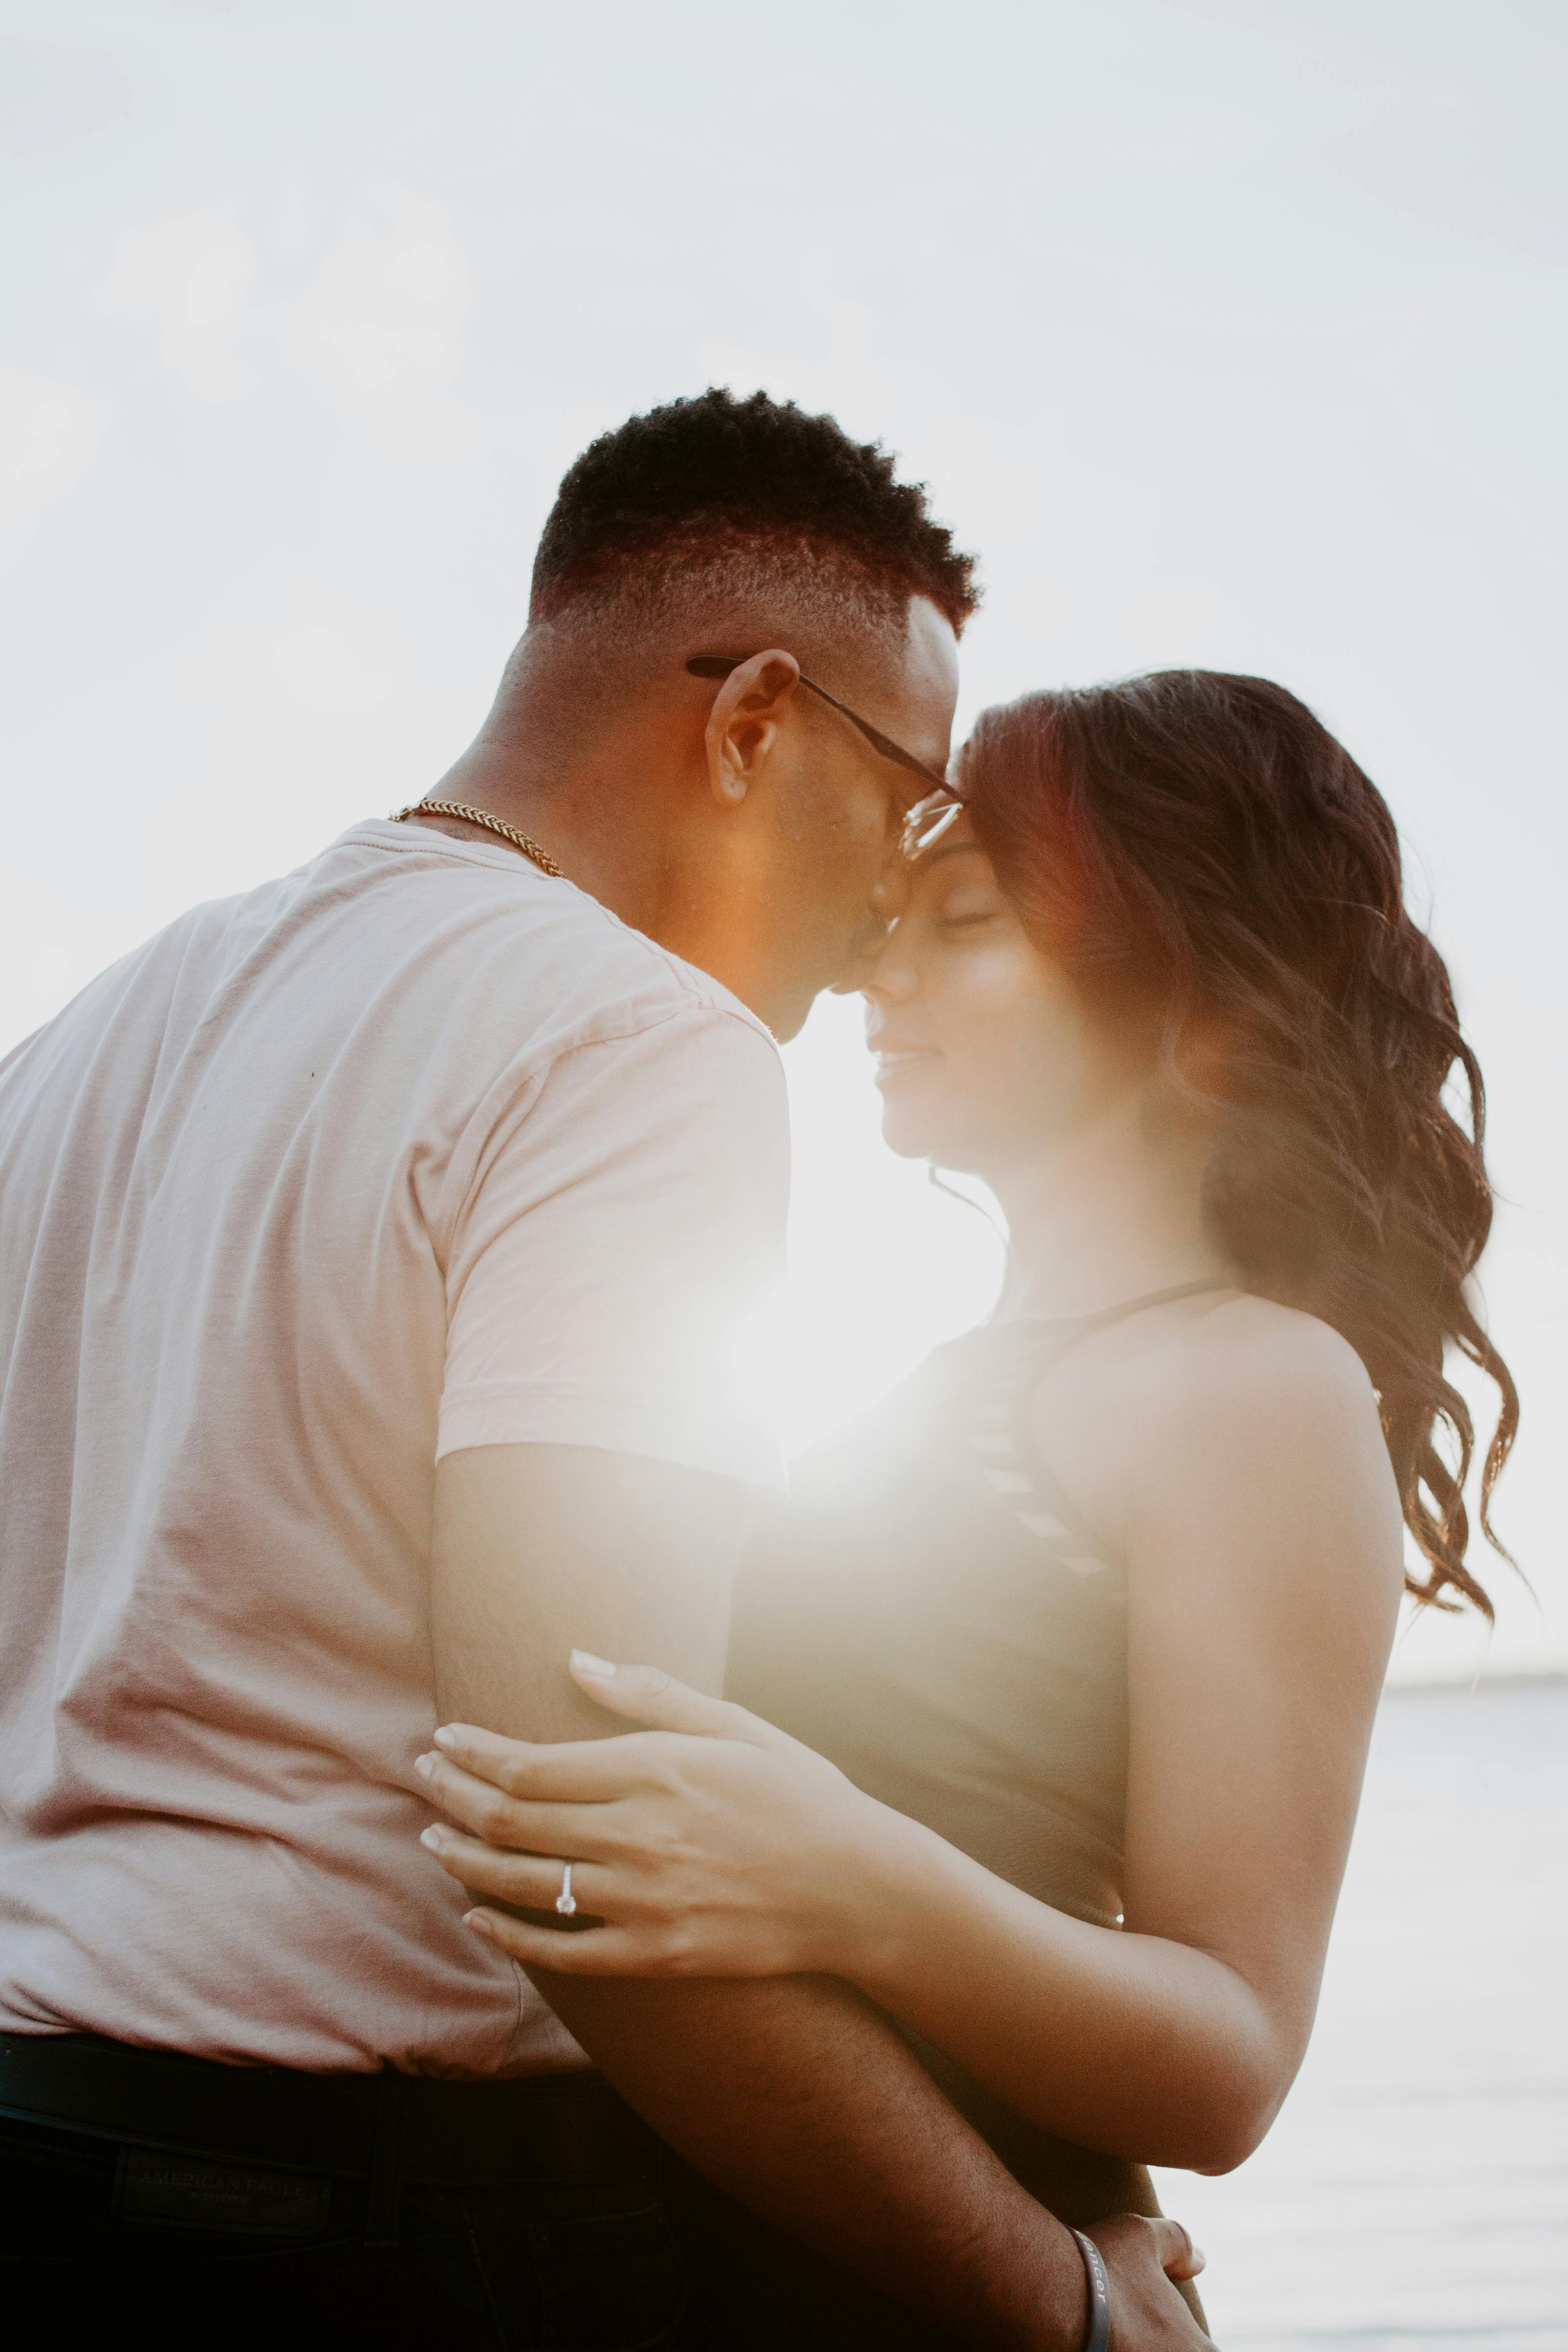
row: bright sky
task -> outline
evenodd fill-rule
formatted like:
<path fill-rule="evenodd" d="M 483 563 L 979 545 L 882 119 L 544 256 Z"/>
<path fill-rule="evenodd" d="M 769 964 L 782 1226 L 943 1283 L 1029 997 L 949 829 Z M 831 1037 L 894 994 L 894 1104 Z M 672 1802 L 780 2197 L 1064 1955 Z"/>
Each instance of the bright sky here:
<path fill-rule="evenodd" d="M 1566 16 L 1552 0 L 965 0 L 543 5 L 511 0 L 0 0 L 1 409 L 6 860 L 0 877 L 0 1048 L 44 1019 L 99 967 L 186 906 L 297 863 L 353 820 L 417 796 L 473 731 L 522 615 L 531 549 L 560 472 L 589 437 L 631 411 L 714 381 L 794 396 L 895 447 L 984 562 L 990 600 L 966 642 L 963 718 L 1025 688 L 1184 662 L 1271 673 L 1312 701 L 1389 794 L 1490 1081 L 1501 1217 L 1485 1289 L 1525 1396 L 1527 1427 L 1500 1514 L 1546 1604 L 1547 1626 L 1502 1570 L 1494 1668 L 1568 1662 L 1568 1589 L 1554 1471 L 1568 1401 L 1568 1237 L 1560 996 L 1568 834 L 1562 749 Z M 752 1365 L 795 1440 L 838 1421 L 987 1307 L 998 1260 L 985 1224 L 882 1152 L 853 1008 L 829 1003 L 790 1055 L 800 1149 L 794 1278 Z M 1426 1624 L 1405 1645 L 1402 1672 L 1468 1673 L 1484 1656 L 1472 1631 Z"/>

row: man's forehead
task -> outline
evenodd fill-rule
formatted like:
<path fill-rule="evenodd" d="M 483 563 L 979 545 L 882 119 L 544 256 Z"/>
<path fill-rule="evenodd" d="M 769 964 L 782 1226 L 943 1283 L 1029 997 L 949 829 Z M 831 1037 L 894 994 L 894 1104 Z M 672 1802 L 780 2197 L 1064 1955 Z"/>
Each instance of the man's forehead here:
<path fill-rule="evenodd" d="M 910 597 L 901 621 L 879 619 L 876 625 L 848 629 L 834 637 L 832 652 L 822 658 L 838 672 L 844 691 L 852 686 L 861 693 L 955 699 L 959 675 L 958 641 L 952 625 L 937 605 L 922 594 Z"/>
<path fill-rule="evenodd" d="M 912 598 L 899 656 L 887 673 L 887 690 L 890 696 L 888 731 L 898 736 L 911 751 L 941 769 L 946 762 L 950 732 L 960 682 L 957 638 L 950 622 L 929 599 Z"/>
<path fill-rule="evenodd" d="M 956 700 L 959 678 L 959 656 L 957 637 L 951 622 L 928 597 L 918 596 L 910 601 L 905 655 L 912 683 L 926 690 L 944 695 L 951 700 Z"/>

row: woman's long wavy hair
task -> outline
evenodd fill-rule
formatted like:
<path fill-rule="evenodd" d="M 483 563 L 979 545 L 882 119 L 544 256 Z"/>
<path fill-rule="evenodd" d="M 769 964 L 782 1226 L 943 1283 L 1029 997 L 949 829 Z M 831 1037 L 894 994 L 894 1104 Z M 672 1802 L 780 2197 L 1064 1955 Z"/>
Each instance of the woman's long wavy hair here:
<path fill-rule="evenodd" d="M 1382 796 L 1344 750 L 1295 697 L 1263 678 L 1172 670 L 1093 689 L 1037 693 L 982 715 L 960 758 L 960 789 L 1003 887 L 1042 947 L 1107 1009 L 1160 1023 L 1172 1079 L 1220 1107 L 1205 1199 L 1213 1235 L 1250 1291 L 1321 1317 L 1354 1346 L 1376 1391 L 1405 1520 L 1426 1565 L 1406 1586 L 1422 1601 L 1493 1611 L 1465 1562 L 1470 1531 L 1463 1491 L 1476 1445 L 1471 1413 L 1444 1371 L 1449 1344 L 1491 1377 L 1501 1404 L 1480 1474 L 1480 1525 L 1494 1547 L 1489 1500 L 1518 1427 L 1518 1395 L 1508 1368 L 1477 1318 L 1466 1287 L 1489 1235 L 1493 1202 L 1483 1160 L 1484 1089 L 1477 1059 L 1461 1034 L 1445 962 L 1405 908 L 1398 834 Z"/>

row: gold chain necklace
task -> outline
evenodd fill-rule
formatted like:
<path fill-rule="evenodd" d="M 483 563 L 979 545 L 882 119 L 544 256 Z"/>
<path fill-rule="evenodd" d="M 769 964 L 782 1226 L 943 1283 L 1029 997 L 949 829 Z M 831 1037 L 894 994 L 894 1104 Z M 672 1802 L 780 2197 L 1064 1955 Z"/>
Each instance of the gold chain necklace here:
<path fill-rule="evenodd" d="M 487 812 L 468 804 L 426 799 L 393 813 L 393 822 L 402 822 L 422 814 L 448 815 L 479 825 L 502 837 L 550 876 L 563 879 L 562 868 L 534 839 Z"/>

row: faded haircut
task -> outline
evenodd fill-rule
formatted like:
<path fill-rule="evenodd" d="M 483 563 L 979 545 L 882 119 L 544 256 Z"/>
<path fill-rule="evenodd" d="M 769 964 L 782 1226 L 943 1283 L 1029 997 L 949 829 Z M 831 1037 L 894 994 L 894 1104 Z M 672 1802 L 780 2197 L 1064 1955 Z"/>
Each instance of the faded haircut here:
<path fill-rule="evenodd" d="M 877 444 L 855 444 L 830 415 L 812 415 L 759 392 L 739 400 L 726 389 L 711 389 L 638 415 L 593 443 L 568 470 L 544 529 L 532 572 L 530 625 L 591 619 L 622 633 L 661 632 L 688 613 L 787 604 L 825 638 L 851 618 L 879 633 L 899 628 L 912 597 L 928 597 L 959 634 L 979 601 L 973 558 L 955 548 L 951 531 L 930 515 L 924 486 L 897 480 L 894 459 Z"/>

